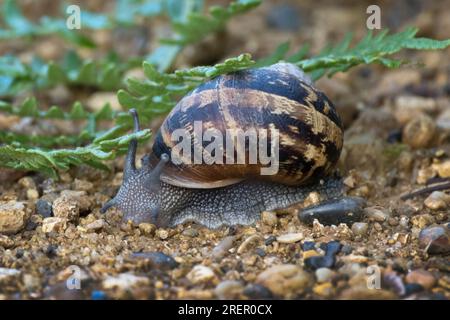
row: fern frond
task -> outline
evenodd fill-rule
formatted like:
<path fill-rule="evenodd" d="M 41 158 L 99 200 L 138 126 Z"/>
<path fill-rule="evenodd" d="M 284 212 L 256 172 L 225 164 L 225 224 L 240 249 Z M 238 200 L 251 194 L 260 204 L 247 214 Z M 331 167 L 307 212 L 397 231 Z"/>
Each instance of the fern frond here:
<path fill-rule="evenodd" d="M 135 138 L 139 141 L 146 141 L 150 136 L 150 130 L 146 129 L 138 132 L 129 134 L 113 139 L 99 139 L 86 146 L 80 147 L 73 149 L 59 149 L 50 151 L 39 148 L 29 148 L 14 144 L 8 144 L 0 145 L 0 165 L 15 169 L 24 170 L 41 171 L 56 178 L 58 170 L 66 170 L 72 165 L 80 165 L 85 164 L 99 169 L 108 170 L 108 167 L 102 162 L 113 159 L 119 155 L 125 153 L 130 141 Z"/>
<path fill-rule="evenodd" d="M 18 107 L 4 101 L 0 101 L 0 111 L 13 115 L 16 115 L 22 117 L 28 117 L 46 119 L 78 120 L 82 120 L 87 119 L 92 116 L 97 120 L 112 120 L 114 117 L 116 112 L 112 110 L 108 102 L 98 111 L 93 113 L 89 111 L 79 102 L 75 102 L 72 106 L 70 111 L 68 112 L 63 111 L 61 107 L 57 106 L 52 106 L 47 110 L 41 110 L 35 97 L 29 97 L 22 102 Z"/>
<path fill-rule="evenodd" d="M 215 6 L 209 7 L 209 16 L 198 12 L 193 12 L 187 16 L 186 21 L 174 21 L 172 24 L 174 30 L 176 34 L 176 37 L 169 39 L 162 39 L 162 43 L 174 44 L 183 46 L 184 45 L 197 42 L 207 34 L 213 33 L 222 30 L 229 19 L 235 16 L 246 12 L 261 4 L 261 0 L 239 0 L 231 3 L 228 7 Z"/>
<path fill-rule="evenodd" d="M 6 56 L 0 57 L 0 97 L 13 96 L 24 91 L 28 91 L 32 89 L 46 89 L 63 84 L 70 86 L 87 86 L 96 88 L 107 91 L 120 89 L 123 84 L 123 79 L 125 72 L 131 68 L 139 65 L 142 60 L 133 58 L 125 62 L 120 61 L 116 56 L 110 55 L 100 60 L 82 60 L 74 51 L 69 51 L 63 58 L 60 63 L 50 62 L 48 63 L 37 57 L 34 57 L 30 64 L 21 62 L 19 58 L 11 56 Z"/>
<path fill-rule="evenodd" d="M 24 16 L 16 0 L 5 0 L 0 11 L 2 13 L 0 17 L 3 21 L 6 27 L 5 29 L 0 29 L 0 40 L 5 40 L 21 38 L 27 38 L 52 35 L 59 35 L 64 39 L 76 45 L 93 48 L 95 44 L 89 36 L 77 30 L 69 30 L 66 25 L 66 19 L 67 15 L 64 11 L 65 18 L 58 18 L 42 17 L 38 23 L 34 23 Z M 130 26 L 135 25 L 136 17 L 151 17 L 166 13 L 163 5 L 166 0 L 144 0 L 140 1 L 128 0 L 117 0 L 114 12 L 108 15 L 106 14 L 96 13 L 83 9 L 81 11 L 81 25 L 83 30 L 91 30 L 110 29 L 120 26 Z"/>
<path fill-rule="evenodd" d="M 390 58 L 390 56 L 404 49 L 429 50 L 443 49 L 450 46 L 450 39 L 441 41 L 425 38 L 416 38 L 417 28 L 411 27 L 402 32 L 391 34 L 386 30 L 374 36 L 371 31 L 358 43 L 354 47 L 349 47 L 351 40 L 350 36 L 336 46 L 323 51 L 318 55 L 309 59 L 305 59 L 294 62 L 306 72 L 311 73 L 314 80 L 324 76 L 331 76 L 338 72 L 343 72 L 359 64 L 368 64 L 377 63 L 389 68 L 395 68 L 407 62 L 401 59 Z"/>
<path fill-rule="evenodd" d="M 235 16 L 242 14 L 260 5 L 261 0 L 237 0 L 230 3 L 227 7 L 215 6 L 209 7 L 209 14 L 203 14 L 199 9 L 199 4 L 195 5 L 195 0 L 189 1 L 180 1 L 183 3 L 178 5 L 178 7 L 188 6 L 181 15 L 172 16 L 172 27 L 174 31 L 173 37 L 169 38 L 161 39 L 161 46 L 146 57 L 146 61 L 156 66 L 158 71 L 163 72 L 167 71 L 170 67 L 171 63 L 179 52 L 187 45 L 199 42 L 208 35 L 224 29 L 228 21 Z M 188 4 L 193 1 L 193 5 Z"/>
<path fill-rule="evenodd" d="M 222 63 L 217 64 L 213 66 L 201 66 L 183 70 L 178 70 L 171 74 L 158 72 L 152 64 L 145 62 L 143 64 L 144 73 L 148 79 L 143 81 L 131 78 L 127 80 L 127 85 L 128 91 L 122 90 L 118 91 L 118 100 L 125 109 L 136 108 L 141 116 L 147 120 L 157 115 L 164 114 L 168 112 L 177 103 L 178 99 L 206 80 L 221 74 L 229 73 L 248 68 L 254 65 L 255 63 L 249 54 L 244 54 L 237 57 L 226 60 Z"/>

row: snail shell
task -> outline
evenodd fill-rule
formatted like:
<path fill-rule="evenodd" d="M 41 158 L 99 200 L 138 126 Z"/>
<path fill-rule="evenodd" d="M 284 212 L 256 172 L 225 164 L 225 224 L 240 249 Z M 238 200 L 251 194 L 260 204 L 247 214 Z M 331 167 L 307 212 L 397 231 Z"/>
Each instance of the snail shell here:
<path fill-rule="evenodd" d="M 296 186 L 303 184 L 313 178 L 321 177 L 330 173 L 339 159 L 343 141 L 343 130 L 341 121 L 331 101 L 320 91 L 314 88 L 302 71 L 292 64 L 280 63 L 270 67 L 246 70 L 220 76 L 203 84 L 184 97 L 174 108 L 166 118 L 156 136 L 152 156 L 150 161 L 154 166 L 163 153 L 169 154 L 178 142 L 172 139 L 173 132 L 178 129 L 183 129 L 191 135 L 193 152 L 194 148 L 200 148 L 204 158 L 211 156 L 205 148 L 210 142 L 200 142 L 194 130 L 194 122 L 200 121 L 203 132 L 211 128 L 218 129 L 225 137 L 226 131 L 255 129 L 258 133 L 262 129 L 277 129 L 279 134 L 279 171 L 274 175 L 260 175 L 261 163 L 251 164 L 226 164 L 226 156 L 226 150 L 223 151 L 223 164 L 196 164 L 189 161 L 176 165 L 170 161 L 161 173 L 161 180 L 171 185 L 188 188 L 212 188 L 226 186 L 247 179 L 258 179 Z M 248 144 L 246 144 L 246 159 L 248 159 Z"/>

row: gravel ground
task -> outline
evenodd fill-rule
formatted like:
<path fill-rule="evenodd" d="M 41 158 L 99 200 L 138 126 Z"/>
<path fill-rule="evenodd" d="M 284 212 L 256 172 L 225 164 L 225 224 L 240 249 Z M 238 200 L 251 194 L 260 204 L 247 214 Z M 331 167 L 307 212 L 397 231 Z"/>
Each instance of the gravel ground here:
<path fill-rule="evenodd" d="M 0 299 L 255 299 L 273 298 L 294 299 L 450 299 L 450 293 L 450 194 L 445 187 L 450 177 L 450 49 L 441 52 L 405 53 L 407 59 L 424 61 L 425 67 L 409 65 L 396 70 L 388 70 L 374 66 L 357 68 L 350 72 L 319 81 L 316 85 L 333 100 L 346 125 L 344 149 L 339 164 L 348 195 L 362 197 L 366 202 L 353 204 L 354 218 L 342 224 L 343 216 L 337 215 L 328 224 L 300 222 L 298 215 L 303 207 L 320 201 L 314 193 L 304 203 L 285 210 L 263 213 L 260 221 L 251 226 L 223 227 L 214 231 L 189 222 L 170 229 L 157 228 L 151 224 L 134 225 L 122 221 L 120 212 L 111 208 L 105 215 L 99 212 L 100 207 L 116 193 L 122 178 L 123 158 L 110 163 L 112 173 L 102 172 L 85 167 L 73 168 L 56 181 L 37 173 L 0 170 Z M 338 7 L 327 4 L 280 5 L 278 1 L 271 1 L 229 26 L 227 40 L 219 57 L 248 51 L 260 56 L 269 53 L 282 39 L 293 39 L 292 47 L 308 39 L 316 49 L 350 30 L 357 30 L 356 35 L 364 33 L 365 2 Z M 410 24 L 420 27 L 423 35 L 435 38 L 450 38 L 450 8 L 442 2 L 423 2 L 419 8 L 387 0 L 388 11 L 383 17 L 386 24 L 394 29 Z M 115 99 L 113 94 L 102 94 L 58 88 L 44 94 L 48 101 L 71 101 L 74 97 L 100 105 L 108 99 Z M 48 126 L 0 114 L 0 129 L 20 126 L 24 130 L 77 130 L 77 125 L 68 126 L 52 122 Z M 39 51 L 43 56 L 55 54 L 56 42 L 45 39 L 31 47 L 19 47 L 23 55 Z M 189 48 L 177 62 L 178 67 L 192 63 L 193 48 Z M 300 19 L 291 22 L 288 13 L 296 9 Z M 150 149 L 150 144 L 140 148 L 139 158 Z M 196 59 L 203 61 L 211 58 L 197 55 Z M 106 42 L 113 36 L 102 34 Z M 160 121 L 150 124 L 154 130 Z M 37 50 L 45 42 L 45 50 Z M 410 193 L 416 190 L 423 190 L 415 195 Z M 81 290 L 69 290 L 79 285 Z"/>

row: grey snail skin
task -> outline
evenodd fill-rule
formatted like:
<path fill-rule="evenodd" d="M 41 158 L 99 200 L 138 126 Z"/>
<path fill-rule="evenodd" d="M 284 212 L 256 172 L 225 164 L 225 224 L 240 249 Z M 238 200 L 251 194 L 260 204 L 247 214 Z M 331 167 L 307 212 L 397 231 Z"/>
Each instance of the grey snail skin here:
<path fill-rule="evenodd" d="M 141 169 L 135 168 L 136 140 L 130 142 L 125 164 L 123 182 L 116 196 L 104 205 L 102 212 L 113 206 L 121 210 L 125 220 L 131 220 L 135 223 L 150 222 L 162 227 L 169 227 L 188 221 L 193 221 L 213 229 L 223 225 L 251 224 L 258 220 L 262 211 L 281 209 L 303 201 L 311 192 L 319 192 L 321 199 L 330 199 L 342 196 L 343 186 L 341 179 L 334 173 L 343 145 L 343 129 L 341 121 L 332 102 L 320 91 L 315 88 L 307 76 L 295 65 L 281 62 L 268 67 L 249 69 L 217 77 L 199 86 L 183 98 L 167 116 L 156 135 L 151 154 L 143 157 Z M 278 173 L 270 175 L 261 175 L 262 164 L 196 163 L 175 163 L 170 157 L 177 142 L 171 138 L 174 130 L 183 129 L 194 137 L 194 125 L 197 121 L 205 131 L 212 127 L 221 131 L 276 128 L 279 136 Z M 200 148 L 203 154 L 207 153 L 205 147 L 207 143 L 194 140 L 191 148 Z M 132 108 L 131 113 L 134 119 L 134 131 L 140 130 L 137 112 Z"/>

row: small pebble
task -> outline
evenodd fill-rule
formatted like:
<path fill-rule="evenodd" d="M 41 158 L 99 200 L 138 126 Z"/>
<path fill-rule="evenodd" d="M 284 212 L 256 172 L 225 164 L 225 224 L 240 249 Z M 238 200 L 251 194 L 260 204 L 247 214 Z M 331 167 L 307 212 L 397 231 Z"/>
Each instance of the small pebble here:
<path fill-rule="evenodd" d="M 408 273 L 405 279 L 407 283 L 411 284 L 414 283 L 419 284 L 424 288 L 428 290 L 432 288 L 436 283 L 436 279 L 431 272 L 422 269 L 418 269 L 412 271 Z"/>
<path fill-rule="evenodd" d="M 197 265 L 186 275 L 187 279 L 191 281 L 194 284 L 205 283 L 211 281 L 215 276 L 215 275 L 212 269 L 208 267 L 201 265 Z"/>
<path fill-rule="evenodd" d="M 304 207 L 309 207 L 314 205 L 318 205 L 321 201 L 320 195 L 318 192 L 314 191 L 312 192 L 310 192 L 303 202 Z"/>
<path fill-rule="evenodd" d="M 37 200 L 39 198 L 39 194 L 38 190 L 34 189 L 28 189 L 26 192 L 27 199 L 30 200 Z"/>
<path fill-rule="evenodd" d="M 144 235 L 149 236 L 153 236 L 156 230 L 156 226 L 154 224 L 146 223 L 140 223 L 138 226 L 139 229 Z"/>
<path fill-rule="evenodd" d="M 265 211 L 261 213 L 261 221 L 265 224 L 271 226 L 275 226 L 277 225 L 278 221 L 276 213 L 275 213 L 271 211 Z"/>
<path fill-rule="evenodd" d="M 424 201 L 425 206 L 433 210 L 438 210 L 447 208 L 447 204 L 450 199 L 448 195 L 443 192 L 439 191 L 433 191 Z"/>
<path fill-rule="evenodd" d="M 169 234 L 168 230 L 164 229 L 159 229 L 157 230 L 156 231 L 156 236 L 162 240 L 166 240 L 169 236 Z"/>
<path fill-rule="evenodd" d="M 383 222 L 387 220 L 389 216 L 382 208 L 378 207 L 369 207 L 364 209 L 364 213 L 366 216 L 368 218 L 374 221 L 379 222 Z"/>
<path fill-rule="evenodd" d="M 150 286 L 150 281 L 148 277 L 138 276 L 134 275 L 130 273 L 123 273 L 113 276 L 109 276 L 105 278 L 102 283 L 103 289 L 107 290 L 113 298 L 120 299 L 124 299 L 132 297 L 136 298 L 134 293 L 140 293 L 141 288 Z"/>
<path fill-rule="evenodd" d="M 302 250 L 305 251 L 311 250 L 315 250 L 315 242 L 311 241 L 304 241 L 302 245 Z"/>
<path fill-rule="evenodd" d="M 0 235 L 0 247 L 2 247 L 6 249 L 10 248 L 14 246 L 14 241 L 12 239 L 5 235 Z"/>
<path fill-rule="evenodd" d="M 304 292 L 313 282 L 311 275 L 296 265 L 290 264 L 286 264 L 282 265 L 276 265 L 269 268 L 259 274 L 256 279 L 256 283 L 257 283 L 266 287 L 276 295 L 288 298 L 292 298 Z"/>
<path fill-rule="evenodd" d="M 427 113 L 436 111 L 436 100 L 432 98 L 425 97 L 413 95 L 398 95 L 395 99 L 395 106 L 394 113 L 396 118 L 401 125 L 405 125 L 407 123 L 411 120 L 417 118 L 417 115 L 421 115 Z"/>
<path fill-rule="evenodd" d="M 20 259 L 21 258 L 24 256 L 25 250 L 19 248 L 19 249 L 16 250 L 16 258 Z"/>
<path fill-rule="evenodd" d="M 329 282 L 324 283 L 318 284 L 313 287 L 313 292 L 318 295 L 322 297 L 327 298 L 331 297 L 334 293 L 334 289 L 331 283 Z"/>
<path fill-rule="evenodd" d="M 36 201 L 36 212 L 40 215 L 45 218 L 50 217 L 53 215 L 52 208 L 52 204 L 46 200 L 40 199 Z"/>
<path fill-rule="evenodd" d="M 238 248 L 237 251 L 238 254 L 242 254 L 246 252 L 247 252 L 255 247 L 259 244 L 262 243 L 262 238 L 260 235 L 256 234 L 254 234 L 245 239 Z"/>
<path fill-rule="evenodd" d="M 222 300 L 231 299 L 238 299 L 242 293 L 244 288 L 241 282 L 240 281 L 232 280 L 226 280 L 218 284 L 214 290 L 215 295 L 220 299 Z"/>
<path fill-rule="evenodd" d="M 333 256 L 339 253 L 342 247 L 342 244 L 338 241 L 331 241 L 327 243 L 326 243 L 325 247 L 326 255 L 329 256 Z"/>
<path fill-rule="evenodd" d="M 75 190 L 84 191 L 88 191 L 92 190 L 94 186 L 92 182 L 75 178 L 74 182 L 73 183 L 73 187 Z"/>
<path fill-rule="evenodd" d="M 39 277 L 31 275 L 32 274 L 24 274 L 22 278 L 23 283 L 25 288 L 30 292 L 36 291 L 40 289 L 41 285 L 41 280 Z"/>
<path fill-rule="evenodd" d="M 402 278 L 395 272 L 387 272 L 383 277 L 383 286 L 389 287 L 392 291 L 394 291 L 397 295 L 402 296 L 406 293 L 406 291 Z"/>
<path fill-rule="evenodd" d="M 304 237 L 303 233 L 287 233 L 289 234 L 284 234 L 277 237 L 277 241 L 280 243 L 294 243 L 302 240 Z"/>
<path fill-rule="evenodd" d="M 351 246 L 346 244 L 345 246 L 344 244 L 341 250 L 341 251 L 344 255 L 348 255 L 352 253 L 353 249 Z"/>
<path fill-rule="evenodd" d="M 68 289 L 66 283 L 64 282 L 61 282 L 45 287 L 43 294 L 46 299 L 57 300 L 81 300 L 86 299 L 82 290 L 72 290 Z"/>
<path fill-rule="evenodd" d="M 368 230 L 368 224 L 363 222 L 357 222 L 353 224 L 351 229 L 352 231 L 355 236 L 363 236 L 367 234 Z"/>
<path fill-rule="evenodd" d="M 4 268 L 0 267 L 0 285 L 3 285 L 10 284 L 18 279 L 21 273 L 21 271 L 17 269 L 8 268 Z"/>
<path fill-rule="evenodd" d="M 253 300 L 264 299 L 264 300 L 269 299 L 273 299 L 274 297 L 273 293 L 267 288 L 261 285 L 257 284 L 250 284 L 245 287 L 245 288 L 243 292 L 244 295 Z"/>
<path fill-rule="evenodd" d="M 55 217 L 67 219 L 69 221 L 74 221 L 78 219 L 79 217 L 80 209 L 78 205 L 78 202 L 74 199 L 63 196 L 61 196 L 54 201 L 52 205 L 52 210 Z"/>
<path fill-rule="evenodd" d="M 272 243 L 276 241 L 276 237 L 272 235 L 268 237 L 265 241 L 265 245 L 267 245 L 267 246 L 272 244 Z"/>
<path fill-rule="evenodd" d="M 435 164 L 432 165 L 432 169 L 436 171 L 441 178 L 449 178 L 450 176 L 450 160 L 447 160 L 441 163 Z"/>
<path fill-rule="evenodd" d="M 50 217 L 44 219 L 42 225 L 42 230 L 44 233 L 57 232 L 62 233 L 67 227 L 67 220 L 63 218 L 57 217 Z"/>
<path fill-rule="evenodd" d="M 391 226 L 395 226 L 399 225 L 399 222 L 397 218 L 395 217 L 389 217 L 388 220 L 388 224 Z"/>
<path fill-rule="evenodd" d="M 405 285 L 405 296 L 408 296 L 415 293 L 422 292 L 424 289 L 420 284 L 416 283 L 408 283 L 406 284 Z"/>
<path fill-rule="evenodd" d="M 413 118 L 407 123 L 403 129 L 402 136 L 403 142 L 411 147 L 416 149 L 429 147 L 430 146 L 434 136 L 436 128 L 434 121 L 430 116 L 423 114 Z"/>
<path fill-rule="evenodd" d="M 402 138 L 402 131 L 399 129 L 395 129 L 391 131 L 390 131 L 386 140 L 389 144 L 397 143 L 401 142 Z"/>
<path fill-rule="evenodd" d="M 265 257 L 266 255 L 266 253 L 264 249 L 260 248 L 256 248 L 255 251 L 256 254 L 261 257 Z"/>
<path fill-rule="evenodd" d="M 53 258 L 57 257 L 57 253 L 58 247 L 57 245 L 50 245 L 45 248 L 44 252 L 49 258 Z"/>
<path fill-rule="evenodd" d="M 105 226 L 106 222 L 102 219 L 98 219 L 86 225 L 85 227 L 87 231 L 96 231 L 100 230 Z"/>
<path fill-rule="evenodd" d="M 229 250 L 233 247 L 235 239 L 235 236 L 227 236 L 216 245 L 212 251 L 211 255 L 213 259 L 217 261 L 222 259 L 224 256 L 228 254 L 228 250 Z"/>
<path fill-rule="evenodd" d="M 168 255 L 161 252 L 141 252 L 137 253 L 133 253 L 131 256 L 132 258 L 143 259 L 147 260 L 149 263 L 151 267 L 156 268 L 162 270 L 171 270 L 177 267 L 178 265 L 174 258 Z"/>
<path fill-rule="evenodd" d="M 38 225 L 37 223 L 31 220 L 29 220 L 26 225 L 25 228 L 26 231 L 30 231 L 35 230 Z"/>
<path fill-rule="evenodd" d="M 326 255 L 327 256 L 313 256 L 308 258 L 304 260 L 305 267 L 311 270 L 316 270 L 320 268 L 333 268 L 334 264 L 335 264 L 335 260 L 334 256 L 330 256 Z"/>
<path fill-rule="evenodd" d="M 434 254 L 445 254 L 450 252 L 450 228 L 443 226 L 435 226 L 433 227 L 429 227 L 421 230 L 419 234 L 419 243 L 421 248 L 425 249 L 427 253 Z"/>
<path fill-rule="evenodd" d="M 412 216 L 410 220 L 411 224 L 416 227 L 421 228 L 421 229 L 434 223 L 435 223 L 435 219 L 432 215 L 428 214 L 421 214 L 413 216 Z"/>
<path fill-rule="evenodd" d="M 317 251 L 313 249 L 314 250 L 308 250 L 303 252 L 302 256 L 304 260 L 309 258 L 310 257 L 318 256 L 320 255 Z"/>
<path fill-rule="evenodd" d="M 317 219 L 322 225 L 338 225 L 341 223 L 345 223 L 349 224 L 361 220 L 363 216 L 363 212 L 362 209 L 365 204 L 365 199 L 358 197 L 345 197 L 338 199 L 333 199 L 301 210 L 298 216 L 301 221 L 312 226 L 314 219 Z"/>
<path fill-rule="evenodd" d="M 24 203 L 20 202 L 12 201 L 5 202 L 0 200 L 0 234 L 14 234 L 21 230 L 25 227 L 28 217 Z"/>
<path fill-rule="evenodd" d="M 332 276 L 333 278 L 334 273 L 331 269 L 325 268 L 319 268 L 315 271 L 316 281 L 320 283 L 327 282 L 331 281 Z"/>
<path fill-rule="evenodd" d="M 37 189 L 36 190 L 36 185 L 34 181 L 31 177 L 22 177 L 18 182 L 18 184 L 27 189 L 26 191 L 26 195 L 28 200 L 35 200 L 39 198 L 39 193 Z"/>
<path fill-rule="evenodd" d="M 399 221 L 399 225 L 406 229 L 407 228 L 409 227 L 409 218 L 406 216 L 401 216 Z"/>
<path fill-rule="evenodd" d="M 183 230 L 182 235 L 193 238 L 197 237 L 199 234 L 199 233 L 196 229 L 192 228 L 188 228 L 188 229 Z"/>

